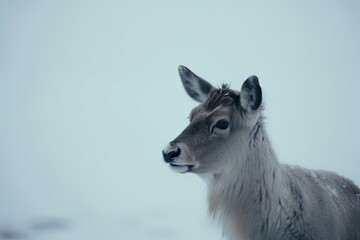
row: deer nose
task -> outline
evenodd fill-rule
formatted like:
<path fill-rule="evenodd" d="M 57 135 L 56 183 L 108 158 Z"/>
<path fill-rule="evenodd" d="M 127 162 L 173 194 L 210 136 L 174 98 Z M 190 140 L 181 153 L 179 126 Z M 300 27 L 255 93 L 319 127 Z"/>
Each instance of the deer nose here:
<path fill-rule="evenodd" d="M 180 148 L 176 148 L 175 150 L 172 150 L 168 152 L 166 152 L 163 150 L 162 152 L 165 162 L 169 163 L 173 162 L 175 158 L 179 156 L 181 152 Z"/>

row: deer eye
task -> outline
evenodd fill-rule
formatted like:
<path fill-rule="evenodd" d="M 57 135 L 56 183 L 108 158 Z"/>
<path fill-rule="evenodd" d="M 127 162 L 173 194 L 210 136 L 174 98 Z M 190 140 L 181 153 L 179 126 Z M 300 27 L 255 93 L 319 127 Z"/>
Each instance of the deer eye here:
<path fill-rule="evenodd" d="M 214 126 L 214 128 L 217 128 L 223 130 L 227 129 L 229 125 L 229 122 L 226 120 L 219 120 Z"/>

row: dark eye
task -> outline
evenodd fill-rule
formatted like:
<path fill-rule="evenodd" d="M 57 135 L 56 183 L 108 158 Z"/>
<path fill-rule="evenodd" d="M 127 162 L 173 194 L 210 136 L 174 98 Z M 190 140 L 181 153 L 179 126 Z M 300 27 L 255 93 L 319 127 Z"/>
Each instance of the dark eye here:
<path fill-rule="evenodd" d="M 226 120 L 220 120 L 215 124 L 214 128 L 217 128 L 223 130 L 227 129 L 229 125 L 229 122 Z"/>

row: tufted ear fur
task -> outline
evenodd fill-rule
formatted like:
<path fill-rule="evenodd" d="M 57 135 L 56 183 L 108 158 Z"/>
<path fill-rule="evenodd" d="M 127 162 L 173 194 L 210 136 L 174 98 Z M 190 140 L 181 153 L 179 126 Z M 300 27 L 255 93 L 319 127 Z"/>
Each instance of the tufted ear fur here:
<path fill-rule="evenodd" d="M 180 77 L 182 81 L 184 87 L 188 95 L 193 99 L 201 103 L 205 101 L 208 97 L 211 91 L 211 90 L 215 88 L 209 83 L 192 72 L 191 70 L 184 66 L 180 65 L 178 68 Z"/>
<path fill-rule="evenodd" d="M 257 110 L 261 105 L 262 101 L 262 91 L 257 77 L 255 76 L 250 76 L 243 84 L 242 88 L 240 92 L 240 102 L 243 109 L 247 112 L 249 112 Z"/>

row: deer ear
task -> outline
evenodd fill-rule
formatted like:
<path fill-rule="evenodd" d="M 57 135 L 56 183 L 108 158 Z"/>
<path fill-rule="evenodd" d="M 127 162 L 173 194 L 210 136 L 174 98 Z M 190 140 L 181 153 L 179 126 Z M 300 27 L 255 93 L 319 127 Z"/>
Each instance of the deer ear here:
<path fill-rule="evenodd" d="M 247 111 L 253 111 L 257 110 L 260 106 L 262 102 L 262 91 L 257 77 L 255 76 L 251 76 L 243 83 L 242 88 L 240 94 L 240 100 L 242 108 Z"/>
<path fill-rule="evenodd" d="M 182 81 L 184 87 L 188 95 L 193 99 L 201 103 L 205 101 L 208 97 L 211 91 L 211 90 L 215 88 L 209 83 L 192 72 L 191 70 L 184 66 L 180 65 L 178 68 L 180 77 Z"/>

